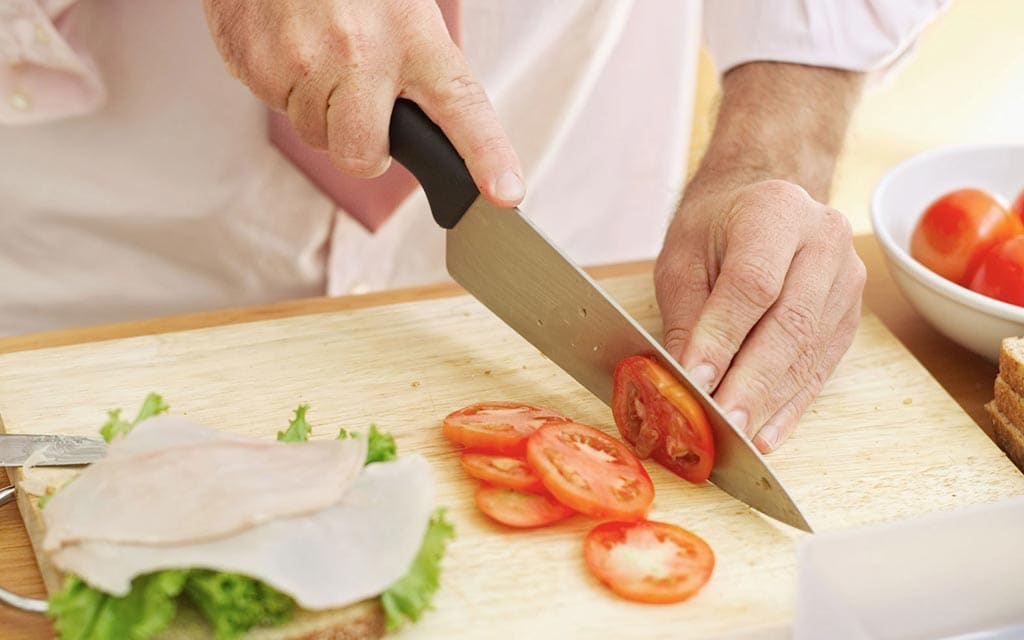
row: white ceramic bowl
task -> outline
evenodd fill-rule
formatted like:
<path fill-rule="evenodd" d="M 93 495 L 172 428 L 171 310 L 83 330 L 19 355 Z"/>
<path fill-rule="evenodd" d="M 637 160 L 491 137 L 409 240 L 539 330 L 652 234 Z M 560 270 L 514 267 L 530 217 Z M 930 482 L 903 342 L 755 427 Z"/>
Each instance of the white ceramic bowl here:
<path fill-rule="evenodd" d="M 1024 335 L 1024 308 L 983 296 L 939 276 L 912 258 L 909 253 L 910 240 L 914 227 L 928 205 L 945 193 L 960 188 L 974 187 L 986 190 L 1007 205 L 1024 187 L 1024 144 L 1012 145 L 960 146 L 943 148 L 914 156 L 891 169 L 878 184 L 872 197 L 871 216 L 875 234 L 884 252 L 890 272 L 899 287 L 917 311 L 940 332 L 961 345 L 994 361 L 998 359 L 1001 341 L 1004 337 Z"/>

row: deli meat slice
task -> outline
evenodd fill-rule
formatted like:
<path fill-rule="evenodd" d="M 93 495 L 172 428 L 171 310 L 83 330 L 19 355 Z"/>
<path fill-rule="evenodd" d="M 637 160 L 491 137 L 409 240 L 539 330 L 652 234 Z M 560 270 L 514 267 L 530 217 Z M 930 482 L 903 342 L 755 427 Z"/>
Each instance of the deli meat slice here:
<path fill-rule="evenodd" d="M 369 464 L 339 502 L 317 513 L 269 521 L 221 539 L 169 547 L 152 545 L 88 541 L 67 545 L 51 557 L 57 569 L 76 575 L 96 588 L 115 595 L 127 595 L 133 577 L 168 568 L 201 568 L 240 573 L 263 581 L 294 598 L 302 608 L 313 610 L 341 607 L 380 594 L 408 571 L 421 543 L 429 521 L 434 497 L 429 465 L 421 455 L 412 454 L 394 461 Z"/>
<path fill-rule="evenodd" d="M 359 475 L 366 457 L 365 438 L 297 443 L 284 443 L 228 435 L 176 418 L 158 417 L 142 422 L 120 442 L 112 443 L 108 456 L 85 469 L 76 479 L 55 494 L 42 512 L 47 529 L 42 548 L 52 553 L 69 544 L 85 541 L 155 545 L 178 545 L 222 538 L 272 520 L 316 513 L 338 502 Z"/>

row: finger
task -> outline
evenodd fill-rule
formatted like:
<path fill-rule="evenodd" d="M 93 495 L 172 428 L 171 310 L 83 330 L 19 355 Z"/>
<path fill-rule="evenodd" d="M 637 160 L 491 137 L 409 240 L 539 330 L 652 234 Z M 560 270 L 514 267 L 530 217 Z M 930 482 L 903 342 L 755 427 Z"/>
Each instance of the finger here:
<path fill-rule="evenodd" d="M 802 363 L 798 361 L 785 376 L 786 381 L 779 390 L 783 393 L 793 391 L 791 395 L 757 433 L 752 440 L 761 453 L 768 453 L 778 448 L 791 434 L 801 417 L 820 392 L 829 377 L 853 341 L 860 318 L 860 301 L 858 300 L 839 324 L 832 339 L 828 341 L 822 353 L 817 356 L 817 369 L 812 372 L 801 368 Z"/>
<path fill-rule="evenodd" d="M 835 295 L 845 294 L 845 287 L 835 287 L 841 278 L 840 269 L 846 266 L 848 249 L 842 252 L 837 251 L 831 242 L 819 242 L 802 247 L 796 255 L 777 301 L 754 327 L 733 360 L 715 395 L 716 399 L 736 426 L 749 429 L 761 425 L 778 407 L 771 404 L 772 390 L 779 384 L 779 373 L 787 371 L 794 362 L 824 336 L 831 335 L 848 305 L 844 299 L 841 308 L 833 311 L 834 317 L 828 317 L 827 302 L 836 303 Z"/>
<path fill-rule="evenodd" d="M 330 96 L 338 86 L 323 70 L 319 69 L 296 82 L 287 98 L 286 112 L 295 131 L 306 144 L 314 148 L 324 150 L 328 149 L 328 134 L 327 117 Z"/>
<path fill-rule="evenodd" d="M 497 206 L 510 207 L 518 205 L 525 195 L 525 185 L 519 160 L 482 86 L 473 76 L 458 49 L 451 45 L 445 55 L 440 56 L 441 63 L 422 67 L 404 93 L 419 105 L 430 118 L 442 129 L 466 163 L 467 167 L 482 195 Z"/>
<path fill-rule="evenodd" d="M 766 242 L 763 229 L 748 225 L 738 225 L 728 240 L 720 272 L 693 328 L 681 360 L 683 367 L 692 372 L 703 366 L 714 373 L 709 388 L 714 388 L 751 330 L 778 298 L 783 288 L 785 278 L 797 250 L 800 235 L 789 228 L 772 241 Z"/>
<path fill-rule="evenodd" d="M 397 94 L 397 88 L 394 82 L 371 70 L 359 70 L 344 78 L 334 87 L 327 101 L 326 123 L 327 127 L 327 146 L 332 162 L 342 171 L 353 176 L 367 178 L 378 176 L 386 171 L 391 162 L 388 137 L 389 123 Z"/>
<path fill-rule="evenodd" d="M 663 344 L 670 355 L 682 363 L 683 352 L 690 339 L 691 332 L 710 293 L 710 276 L 708 272 L 708 256 L 704 247 L 686 239 L 696 236 L 686 233 L 682 227 L 669 229 L 665 244 L 656 262 L 654 276 L 656 297 L 663 321 Z M 700 365 L 689 372 L 694 383 L 707 390 L 716 374 L 708 365 Z"/>

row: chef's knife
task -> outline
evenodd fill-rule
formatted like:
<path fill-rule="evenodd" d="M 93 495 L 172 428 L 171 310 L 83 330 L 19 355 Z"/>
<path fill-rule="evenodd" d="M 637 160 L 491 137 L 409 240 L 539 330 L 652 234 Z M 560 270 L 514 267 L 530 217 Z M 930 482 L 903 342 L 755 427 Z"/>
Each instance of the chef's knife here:
<path fill-rule="evenodd" d="M 100 437 L 71 435 L 47 434 L 0 434 L 0 467 L 12 467 L 21 466 L 28 462 L 35 466 L 75 465 L 91 463 L 103 457 L 107 450 L 107 443 Z"/>
<path fill-rule="evenodd" d="M 606 404 L 611 405 L 613 370 L 620 359 L 637 354 L 652 355 L 678 378 L 703 407 L 715 434 L 716 457 L 710 480 L 723 490 L 766 515 L 810 532 L 810 525 L 759 452 L 724 417 L 721 411 L 706 393 L 695 386 L 677 362 L 580 268 L 553 245 L 519 210 L 498 208 L 481 196 L 460 156 L 445 135 L 414 103 L 400 98 L 396 103 L 390 123 L 391 155 L 414 174 L 425 190 L 435 221 L 447 230 L 446 265 L 452 277 L 497 316 Z"/>

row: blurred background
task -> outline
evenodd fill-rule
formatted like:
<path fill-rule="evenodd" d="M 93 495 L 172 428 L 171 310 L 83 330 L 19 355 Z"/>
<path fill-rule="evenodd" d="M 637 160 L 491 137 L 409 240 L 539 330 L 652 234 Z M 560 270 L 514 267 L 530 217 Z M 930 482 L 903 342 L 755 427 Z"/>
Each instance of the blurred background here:
<path fill-rule="evenodd" d="M 831 203 L 850 218 L 856 233 L 870 233 L 869 204 L 872 190 L 885 171 L 903 159 L 922 151 L 947 144 L 1024 141 L 1024 47 L 1021 34 L 1024 29 L 1024 0 L 955 0 L 949 9 L 928 26 L 915 49 L 887 77 L 878 79 L 868 88 L 853 121 L 845 149 L 836 172 Z M 690 159 L 691 172 L 695 168 L 710 135 L 718 86 L 715 71 L 709 59 L 702 55 Z M 1020 167 L 1022 184 L 1024 184 L 1024 167 Z"/>

